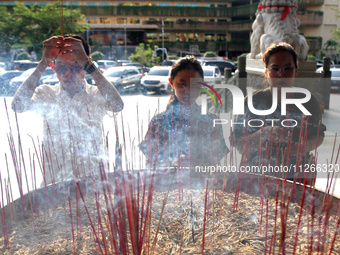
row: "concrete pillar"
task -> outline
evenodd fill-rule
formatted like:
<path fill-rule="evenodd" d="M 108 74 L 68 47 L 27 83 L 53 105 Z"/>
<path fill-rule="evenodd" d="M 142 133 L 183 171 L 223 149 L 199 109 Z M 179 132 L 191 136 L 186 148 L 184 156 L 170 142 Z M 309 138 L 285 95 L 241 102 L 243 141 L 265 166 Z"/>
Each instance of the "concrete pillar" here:
<path fill-rule="evenodd" d="M 247 79 L 246 64 L 246 57 L 244 56 L 239 56 L 238 59 L 238 82 L 238 86 L 242 91 L 244 94 L 245 96 L 246 94 L 246 88 L 247 84 L 246 77 Z"/>
<path fill-rule="evenodd" d="M 330 69 L 331 65 L 331 60 L 329 57 L 325 57 L 324 59 L 323 57 L 323 80 L 322 85 L 323 83 L 322 94 L 323 98 L 325 107 L 325 109 L 329 109 L 330 98 L 331 80 L 331 73 Z"/>
<path fill-rule="evenodd" d="M 230 94 L 229 90 L 224 89 L 220 92 L 224 97 L 224 110 L 225 112 L 229 112 L 231 109 L 231 103 L 227 100 L 230 100 Z M 224 84 L 228 84 L 229 81 L 232 76 L 232 69 L 230 68 L 224 68 Z"/>
<path fill-rule="evenodd" d="M 224 68 L 224 81 L 227 85 L 229 79 L 230 79 L 232 75 L 231 76 L 232 70 L 231 68 Z"/>

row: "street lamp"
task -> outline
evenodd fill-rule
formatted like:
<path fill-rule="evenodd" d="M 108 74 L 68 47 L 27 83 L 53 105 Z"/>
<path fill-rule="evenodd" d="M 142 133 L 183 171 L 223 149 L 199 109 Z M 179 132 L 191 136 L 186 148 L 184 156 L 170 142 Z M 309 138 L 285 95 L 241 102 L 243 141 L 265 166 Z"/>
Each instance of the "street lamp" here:
<path fill-rule="evenodd" d="M 126 60 L 127 48 L 127 43 L 126 28 L 126 18 L 124 18 L 124 46 L 125 44 L 124 55 L 124 56 Z"/>
<path fill-rule="evenodd" d="M 162 18 L 162 47 L 164 50 L 164 18 Z M 162 53 L 162 63 L 164 60 L 164 53 Z"/>

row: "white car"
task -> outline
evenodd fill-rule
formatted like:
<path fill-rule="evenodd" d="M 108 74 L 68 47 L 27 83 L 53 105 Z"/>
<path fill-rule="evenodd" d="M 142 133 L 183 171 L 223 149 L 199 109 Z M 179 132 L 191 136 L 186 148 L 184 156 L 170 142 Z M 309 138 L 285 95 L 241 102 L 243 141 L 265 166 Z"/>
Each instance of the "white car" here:
<path fill-rule="evenodd" d="M 30 68 L 22 73 L 21 75 L 14 78 L 10 81 L 9 85 L 13 90 L 14 88 L 16 89 L 33 73 L 36 68 Z M 38 85 L 41 85 L 43 80 L 44 80 L 49 76 L 54 74 L 54 72 L 52 68 L 51 67 L 47 67 L 43 73 L 39 81 Z"/>
<path fill-rule="evenodd" d="M 169 83 L 170 74 L 171 70 L 171 66 L 155 66 L 150 69 L 150 71 L 142 78 L 141 83 L 141 90 L 143 94 L 145 94 L 149 91 L 155 91 L 161 93 L 166 93 L 171 91 L 171 86 Z"/>
<path fill-rule="evenodd" d="M 330 69 L 331 73 L 331 89 L 332 93 L 334 91 L 339 91 L 340 89 L 340 68 L 332 68 Z"/>
<path fill-rule="evenodd" d="M 115 67 L 112 67 L 106 70 L 103 74 L 117 89 L 121 91 L 124 89 L 124 90 L 129 89 L 129 91 L 132 87 L 135 91 L 139 91 L 140 89 L 140 84 L 142 75 L 138 69 L 136 67 L 132 66 L 119 66 Z"/>
<path fill-rule="evenodd" d="M 97 63 L 99 67 L 100 68 L 104 70 L 108 70 L 106 69 L 113 67 L 118 66 L 118 63 L 116 61 L 108 60 L 98 60 Z"/>
<path fill-rule="evenodd" d="M 204 66 L 202 67 L 204 74 L 204 81 L 209 85 L 213 86 L 216 84 L 221 84 L 222 79 L 221 77 L 221 73 L 218 67 L 216 66 Z"/>

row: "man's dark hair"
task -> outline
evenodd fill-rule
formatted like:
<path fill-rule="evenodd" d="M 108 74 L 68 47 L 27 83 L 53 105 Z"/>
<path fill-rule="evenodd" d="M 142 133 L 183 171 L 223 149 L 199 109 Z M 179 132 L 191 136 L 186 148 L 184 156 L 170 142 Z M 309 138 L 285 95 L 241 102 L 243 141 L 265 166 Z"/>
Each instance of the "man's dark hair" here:
<path fill-rule="evenodd" d="M 81 36 L 72 34 L 67 34 L 62 37 L 66 38 L 69 37 L 81 40 L 85 51 L 88 56 L 90 56 L 90 48 L 88 44 Z"/>

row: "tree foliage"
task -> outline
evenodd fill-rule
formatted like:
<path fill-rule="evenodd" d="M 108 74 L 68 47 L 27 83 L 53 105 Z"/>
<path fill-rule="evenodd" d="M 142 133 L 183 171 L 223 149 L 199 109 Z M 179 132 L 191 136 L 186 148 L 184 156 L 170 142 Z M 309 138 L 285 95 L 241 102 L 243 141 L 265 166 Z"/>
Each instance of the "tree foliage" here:
<path fill-rule="evenodd" d="M 92 53 L 91 56 L 92 60 L 95 61 L 101 60 L 105 59 L 105 55 L 101 52 L 100 51 L 96 51 Z"/>
<path fill-rule="evenodd" d="M 19 25 L 19 20 L 8 11 L 6 7 L 2 6 L 0 8 L 0 46 L 4 52 L 8 53 L 11 48 L 14 45 L 19 45 L 22 40 L 21 35 L 17 33 Z"/>
<path fill-rule="evenodd" d="M 31 56 L 29 53 L 25 52 L 23 52 L 19 53 L 16 57 L 16 60 L 30 60 Z"/>
<path fill-rule="evenodd" d="M 5 47 L 7 52 L 8 52 L 10 48 L 23 46 L 35 51 L 40 57 L 42 49 L 42 42 L 54 35 L 61 35 L 61 26 L 60 9 L 58 3 L 46 5 L 32 5 L 26 6 L 20 3 L 16 3 L 15 7 L 0 7 L 0 46 Z M 77 20 L 82 20 L 83 16 L 79 10 L 75 9 L 68 9 L 63 6 L 63 34 L 78 34 L 87 30 L 87 24 L 77 22 Z"/>
<path fill-rule="evenodd" d="M 327 52 L 329 49 L 335 49 L 337 47 L 338 43 L 337 41 L 330 39 L 325 43 L 325 48 Z"/>
<path fill-rule="evenodd" d="M 335 41 L 334 39 L 334 42 L 337 44 L 335 45 L 337 49 L 340 49 L 340 28 L 338 28 L 332 31 L 332 32 L 334 36 Z"/>
<path fill-rule="evenodd" d="M 332 45 L 328 45 L 331 46 L 335 46 L 335 47 L 338 53 L 340 50 L 340 29 L 339 27 L 333 30 L 332 31 L 333 36 L 334 40 L 330 40 Z M 337 17 L 339 17 L 340 19 L 340 11 L 337 12 Z"/>
<path fill-rule="evenodd" d="M 141 64 L 145 66 L 151 66 L 152 62 L 152 52 L 153 52 L 149 44 L 140 43 L 138 48 L 137 46 L 134 53 L 132 53 L 129 58 L 130 60 Z"/>
<path fill-rule="evenodd" d="M 101 39 L 99 40 L 92 40 L 93 48 L 92 50 L 95 52 L 95 51 L 99 51 L 102 52 L 103 50 L 103 43 Z"/>
<path fill-rule="evenodd" d="M 204 57 L 217 57 L 217 54 L 211 51 L 207 51 L 206 53 L 205 51 Z"/>

